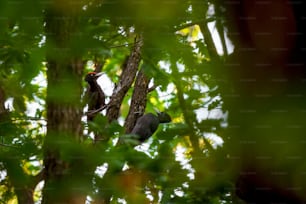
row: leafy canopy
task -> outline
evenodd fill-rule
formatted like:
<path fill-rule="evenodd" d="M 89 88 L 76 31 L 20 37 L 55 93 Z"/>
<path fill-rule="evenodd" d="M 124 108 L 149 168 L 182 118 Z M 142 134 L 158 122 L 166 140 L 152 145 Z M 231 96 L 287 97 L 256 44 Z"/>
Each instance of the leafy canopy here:
<path fill-rule="evenodd" d="M 216 51 L 210 49 L 211 44 L 202 36 L 211 34 L 205 28 L 210 23 L 222 22 L 222 16 L 216 16 L 213 1 L 181 1 L 177 0 L 169 1 L 115 1 L 111 0 L 101 1 L 60 1 L 42 2 L 31 0 L 29 1 L 0 1 L 0 8 L 0 73 L 1 105 L 8 109 L 10 121 L 0 118 L 0 132 L 1 144 L 0 153 L 1 163 L 0 195 L 2 203 L 12 202 L 17 199 L 16 189 L 19 179 L 31 179 L 43 169 L 43 144 L 46 132 L 46 53 L 45 12 L 50 7 L 75 15 L 78 20 L 77 35 L 71 36 L 69 43 L 73 49 L 74 55 L 79 56 L 86 64 L 84 75 L 89 71 L 93 71 L 95 65 L 100 64 L 106 77 L 111 83 L 107 84 L 101 81 L 100 85 L 104 90 L 111 89 L 118 83 L 125 59 L 129 56 L 136 37 L 142 36 L 143 44 L 141 51 L 141 67 L 146 75 L 151 81 L 150 85 L 158 87 L 147 95 L 146 112 L 154 112 L 154 108 L 167 111 L 173 119 L 172 123 L 160 126 L 156 134 L 144 144 L 138 148 L 117 147 L 114 141 L 124 134 L 123 122 L 128 113 L 133 88 L 129 89 L 120 108 L 119 123 L 109 123 L 102 113 L 90 127 L 108 135 L 112 139 L 98 148 L 92 149 L 92 140 L 87 130 L 89 125 L 84 119 L 84 141 L 80 144 L 62 145 L 65 159 L 69 160 L 69 155 L 88 155 L 80 171 L 84 171 L 91 162 L 100 164 L 93 180 L 88 200 L 94 199 L 104 186 L 103 173 L 106 166 L 127 164 L 130 168 L 128 172 L 112 175 L 107 182 L 111 183 L 113 202 L 120 198 L 132 203 L 150 200 L 155 203 L 220 203 L 230 199 L 229 192 L 230 183 L 224 182 L 225 173 L 221 171 L 223 167 L 222 161 L 217 159 L 223 158 L 216 146 L 216 138 L 222 137 L 224 118 L 222 111 L 222 101 L 218 91 L 219 87 L 212 74 L 224 56 L 219 56 L 219 61 L 212 58 Z M 38 188 L 33 196 L 39 204 L 42 190 Z M 58 90 L 59 97 L 65 97 L 65 90 Z M 65 53 L 65 47 L 57 53 L 59 58 Z M 225 31 L 217 33 L 223 38 Z M 86 85 L 84 80 L 84 91 Z"/>

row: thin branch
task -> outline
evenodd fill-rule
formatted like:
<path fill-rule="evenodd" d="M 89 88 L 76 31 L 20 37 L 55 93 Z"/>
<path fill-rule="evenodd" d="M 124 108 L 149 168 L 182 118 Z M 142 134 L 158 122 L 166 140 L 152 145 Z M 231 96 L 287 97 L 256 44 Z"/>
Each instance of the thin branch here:
<path fill-rule="evenodd" d="M 118 37 L 122 36 L 123 35 L 125 31 L 124 30 L 120 32 L 109 37 L 108 39 L 103 42 L 105 44 L 109 43 Z"/>
<path fill-rule="evenodd" d="M 155 85 L 155 83 L 153 86 L 148 88 L 147 92 L 149 93 L 155 90 L 159 85 Z"/>
<path fill-rule="evenodd" d="M 211 34 L 210 31 L 206 22 L 203 22 L 199 24 L 201 31 L 204 37 L 204 40 L 207 46 L 210 56 L 212 60 L 217 60 L 219 59 L 219 55 L 218 55 L 216 47 Z"/>
<path fill-rule="evenodd" d="M 12 148 L 19 148 L 15 146 L 2 143 L 0 143 L 0 146 Z"/>
<path fill-rule="evenodd" d="M 107 108 L 107 105 L 105 105 L 95 110 L 88 111 L 83 115 L 89 116 L 90 115 L 94 115 L 96 113 L 100 112 L 106 108 Z"/>
<path fill-rule="evenodd" d="M 11 121 L 19 121 L 23 120 L 28 121 L 26 120 L 33 121 L 48 121 L 44 118 L 36 117 L 27 116 L 25 117 L 13 117 L 12 116 Z"/>
<path fill-rule="evenodd" d="M 201 25 L 199 24 L 204 23 L 208 24 L 207 23 L 215 21 L 217 19 L 214 17 L 209 17 L 211 18 L 204 19 L 197 21 L 188 23 L 175 27 L 173 31 L 175 31 L 173 32 L 179 31 L 186 28 L 196 25 Z"/>
<path fill-rule="evenodd" d="M 114 48 L 124 47 L 128 47 L 134 45 L 136 44 L 134 43 L 138 43 L 141 41 L 137 41 L 133 43 L 128 43 L 120 45 L 109 46 L 108 48 L 111 48 L 109 49 Z"/>
<path fill-rule="evenodd" d="M 192 120 L 190 118 L 192 117 L 188 111 L 188 107 L 184 98 L 183 93 L 183 89 L 179 81 L 175 80 L 174 79 L 174 83 L 176 87 L 177 91 L 178 100 L 183 113 L 184 119 L 191 131 L 191 141 L 193 146 L 195 147 L 199 147 L 199 143 L 197 139 L 193 136 L 196 135 L 196 130 L 194 129 L 194 125 Z M 179 78 L 180 80 L 178 68 L 176 67 L 175 62 L 174 65 L 172 67 L 173 74 Z M 203 139 L 203 140 L 209 151 L 213 150 L 213 148 L 209 142 L 204 136 Z"/>

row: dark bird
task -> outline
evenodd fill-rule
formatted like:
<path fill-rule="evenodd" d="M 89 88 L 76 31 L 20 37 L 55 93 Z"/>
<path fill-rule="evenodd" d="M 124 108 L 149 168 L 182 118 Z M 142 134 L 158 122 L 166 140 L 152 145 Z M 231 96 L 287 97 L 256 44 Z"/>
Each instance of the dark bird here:
<path fill-rule="evenodd" d="M 137 120 L 136 124 L 133 129 L 131 133 L 136 135 L 140 138 L 137 139 L 141 142 L 143 142 L 147 139 L 152 136 L 157 129 L 159 124 L 162 123 L 166 123 L 171 122 L 171 118 L 167 113 L 163 112 L 157 112 L 157 116 L 151 113 L 146 114 L 142 116 Z"/>
<path fill-rule="evenodd" d="M 88 121 L 92 121 L 94 117 L 97 114 L 94 111 L 99 109 L 105 106 L 105 95 L 100 86 L 98 85 L 97 80 L 103 73 L 90 72 L 86 75 L 85 80 L 86 81 L 87 81 L 89 85 L 86 95 L 88 107 L 88 111 L 87 118 Z M 94 112 L 92 115 L 91 112 Z"/>

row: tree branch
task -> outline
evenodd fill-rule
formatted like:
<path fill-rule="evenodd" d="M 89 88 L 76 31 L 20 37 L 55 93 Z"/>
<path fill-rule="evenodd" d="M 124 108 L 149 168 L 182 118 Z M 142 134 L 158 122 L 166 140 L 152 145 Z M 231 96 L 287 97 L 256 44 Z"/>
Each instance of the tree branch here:
<path fill-rule="evenodd" d="M 18 148 L 15 146 L 2 143 L 0 143 L 0 146 L 12 148 Z"/>
<path fill-rule="evenodd" d="M 195 138 L 196 132 L 195 128 L 194 130 L 194 125 L 191 118 L 195 116 L 190 114 L 189 110 L 188 112 L 188 103 L 187 105 L 183 95 L 185 93 L 184 92 L 179 80 L 174 80 L 174 84 L 176 87 L 177 91 L 177 95 L 180 106 L 181 107 L 184 118 L 185 121 L 189 128 L 191 133 L 190 138 L 192 145 L 193 146 L 195 151 L 198 152 L 199 152 L 199 144 L 198 139 L 196 136 Z M 179 77 L 177 78 L 179 79 L 181 78 L 177 67 L 174 62 L 173 65 L 171 67 L 174 75 Z M 205 137 L 203 137 L 203 140 L 208 150 L 211 151 L 213 150 L 213 147 Z"/>
<path fill-rule="evenodd" d="M 88 111 L 84 114 L 87 116 L 94 116 L 96 113 L 100 112 L 106 108 L 107 108 L 107 105 L 105 105 L 95 110 Z"/>
<path fill-rule="evenodd" d="M 125 96 L 135 79 L 136 74 L 138 69 L 141 58 L 140 53 L 141 48 L 143 43 L 141 37 L 139 40 L 135 39 L 135 43 L 130 55 L 125 61 L 122 68 L 123 68 L 118 85 L 115 88 L 111 97 L 111 99 L 107 107 L 107 116 L 109 123 L 117 119 L 119 115 L 120 107 Z M 110 176 L 117 173 L 121 171 L 122 167 L 110 165 L 106 173 L 103 178 L 103 180 L 107 180 Z M 110 203 L 111 195 L 106 191 L 99 195 L 102 203 Z M 102 182 L 106 185 L 102 186 L 106 189 L 110 187 L 108 182 Z M 136 81 L 139 81 L 139 79 L 138 75 Z M 139 82 L 134 82 L 137 83 Z"/>
<path fill-rule="evenodd" d="M 204 40 L 207 46 L 211 59 L 212 60 L 216 60 L 220 57 L 219 56 L 212 37 L 210 31 L 206 22 L 201 22 L 199 25 L 202 33 L 204 37 Z"/>
<path fill-rule="evenodd" d="M 150 80 L 145 74 L 142 68 L 138 73 L 135 84 L 130 107 L 128 115 L 125 122 L 125 129 L 126 133 L 130 133 L 135 125 L 138 118 L 142 116 L 144 114 L 146 106 L 147 99 L 148 87 Z"/>
<path fill-rule="evenodd" d="M 128 47 L 132 45 L 135 45 L 135 43 L 139 43 L 139 40 L 138 42 L 130 43 L 128 43 L 120 45 L 115 45 L 107 47 L 110 49 L 113 48 Z"/>
<path fill-rule="evenodd" d="M 153 91 L 159 86 L 154 84 L 152 87 L 149 87 L 147 93 L 148 91 L 148 93 Z"/>
<path fill-rule="evenodd" d="M 107 108 L 107 115 L 106 113 L 109 122 L 116 120 L 119 116 L 120 107 L 125 96 L 127 92 L 131 86 L 135 78 L 138 68 L 141 59 L 140 52 L 142 45 L 143 44 L 141 39 L 139 40 L 135 39 L 135 44 L 132 51 L 125 64 L 126 64 L 123 68 L 118 85 L 116 86 L 114 90 Z"/>
<path fill-rule="evenodd" d="M 224 55 L 226 58 L 228 55 L 228 53 L 226 43 L 225 37 L 224 26 L 222 25 L 221 18 L 217 18 L 219 19 L 216 19 L 216 27 L 220 37 L 221 42 Z M 215 4 L 215 8 L 216 16 L 221 16 L 220 6 L 216 5 Z"/>
<path fill-rule="evenodd" d="M 211 17 L 209 18 L 203 19 L 196 21 L 180 25 L 180 26 L 175 27 L 173 31 L 175 31 L 173 32 L 179 31 L 186 28 L 196 25 L 200 25 L 202 23 L 208 24 L 207 23 L 215 21 L 216 19 L 215 17 Z"/>

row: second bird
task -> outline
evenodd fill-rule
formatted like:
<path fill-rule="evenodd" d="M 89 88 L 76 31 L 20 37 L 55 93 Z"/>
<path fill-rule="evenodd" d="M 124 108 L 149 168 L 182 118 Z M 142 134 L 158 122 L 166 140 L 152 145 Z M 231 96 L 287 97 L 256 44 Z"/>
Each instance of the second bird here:
<path fill-rule="evenodd" d="M 162 123 L 166 123 L 171 122 L 171 118 L 167 113 L 163 112 L 159 112 L 158 111 L 157 116 L 151 113 L 146 114 L 142 116 L 137 120 L 136 124 L 133 129 L 131 133 L 136 135 L 140 138 L 137 139 L 141 142 L 143 142 L 147 139 L 153 135 L 153 134 L 157 129 L 159 124 Z"/>

